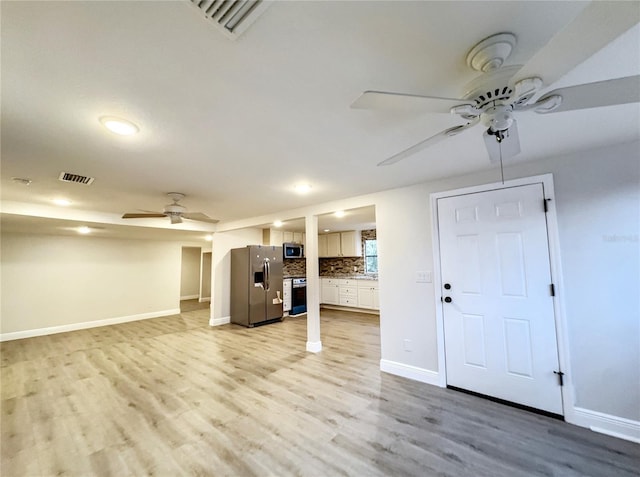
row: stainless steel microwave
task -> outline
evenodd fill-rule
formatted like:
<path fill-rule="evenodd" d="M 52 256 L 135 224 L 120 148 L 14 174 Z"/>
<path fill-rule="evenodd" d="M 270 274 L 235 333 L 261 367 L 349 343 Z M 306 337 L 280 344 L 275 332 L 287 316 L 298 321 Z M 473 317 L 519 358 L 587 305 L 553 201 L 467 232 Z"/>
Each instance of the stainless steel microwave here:
<path fill-rule="evenodd" d="M 283 258 L 286 259 L 299 258 L 303 258 L 304 254 L 303 253 L 303 245 L 296 243 L 283 243 Z"/>

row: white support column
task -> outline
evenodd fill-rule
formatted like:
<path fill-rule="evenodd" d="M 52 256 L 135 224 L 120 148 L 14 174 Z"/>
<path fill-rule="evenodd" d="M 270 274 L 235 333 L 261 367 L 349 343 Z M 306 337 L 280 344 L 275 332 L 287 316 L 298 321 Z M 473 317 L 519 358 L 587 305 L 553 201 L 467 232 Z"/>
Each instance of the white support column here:
<path fill-rule="evenodd" d="M 314 215 L 307 215 L 305 218 L 306 246 L 305 250 L 306 260 L 307 296 L 307 338 L 306 351 L 316 353 L 322 351 L 322 346 L 320 336 L 320 311 L 319 307 L 320 299 L 320 286 L 319 273 L 318 250 L 318 217 Z"/>

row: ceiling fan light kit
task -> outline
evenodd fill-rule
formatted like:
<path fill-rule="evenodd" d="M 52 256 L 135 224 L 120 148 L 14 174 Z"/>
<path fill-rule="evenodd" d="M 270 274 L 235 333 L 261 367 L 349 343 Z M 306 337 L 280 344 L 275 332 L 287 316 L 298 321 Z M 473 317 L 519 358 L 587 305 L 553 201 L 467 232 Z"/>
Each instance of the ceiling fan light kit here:
<path fill-rule="evenodd" d="M 516 34 L 503 32 L 488 37 L 473 46 L 466 56 L 467 66 L 483 73 L 466 85 L 464 96 L 459 100 L 439 97 L 377 91 L 366 91 L 351 106 L 355 109 L 393 109 L 410 110 L 412 105 L 417 109 L 434 113 L 449 112 L 460 117 L 465 123 L 447 129 L 429 137 L 378 163 L 379 166 L 391 165 L 443 140 L 461 133 L 481 122 L 486 129 L 483 135 L 490 162 L 496 162 L 517 155 L 521 151 L 515 116 L 530 111 L 542 114 L 630 103 L 640 101 L 640 75 L 572 86 L 556 90 L 539 95 L 543 88 L 543 74 L 517 78 L 526 69 L 526 65 L 505 65 L 517 43 Z M 554 56 L 557 52 L 546 49 L 533 56 Z M 617 18 L 622 29 L 628 19 Z M 571 63 L 567 60 L 567 69 L 572 68 Z M 558 75 L 557 67 L 552 73 Z"/>

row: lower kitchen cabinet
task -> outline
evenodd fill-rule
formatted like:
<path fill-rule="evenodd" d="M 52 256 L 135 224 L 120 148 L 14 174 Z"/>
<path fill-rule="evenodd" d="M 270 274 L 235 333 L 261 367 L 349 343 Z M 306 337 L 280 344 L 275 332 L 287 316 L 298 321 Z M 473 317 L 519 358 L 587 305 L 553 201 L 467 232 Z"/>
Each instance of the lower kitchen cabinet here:
<path fill-rule="evenodd" d="M 321 279 L 321 303 L 337 305 L 339 304 L 339 290 L 338 279 Z"/>
<path fill-rule="evenodd" d="M 362 308 L 379 309 L 379 295 L 378 282 L 376 281 L 363 280 L 358 283 L 358 306 Z"/>
<path fill-rule="evenodd" d="M 378 291 L 378 282 L 374 280 L 369 280 L 326 278 L 321 278 L 321 304 L 336 305 L 369 309 L 379 309 Z"/>
<path fill-rule="evenodd" d="M 290 312 L 292 307 L 292 279 L 284 279 L 283 282 L 283 312 Z"/>
<path fill-rule="evenodd" d="M 342 306 L 349 306 L 358 307 L 358 292 L 357 285 L 354 280 L 344 280 L 345 283 L 339 285 L 339 304 Z"/>

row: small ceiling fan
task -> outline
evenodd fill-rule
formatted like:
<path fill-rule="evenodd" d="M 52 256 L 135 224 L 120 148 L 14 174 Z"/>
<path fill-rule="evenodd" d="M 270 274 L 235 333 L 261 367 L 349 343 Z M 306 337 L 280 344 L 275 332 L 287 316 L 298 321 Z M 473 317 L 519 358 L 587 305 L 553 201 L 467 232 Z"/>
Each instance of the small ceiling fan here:
<path fill-rule="evenodd" d="M 182 223 L 184 219 L 212 223 L 216 223 L 220 221 L 210 218 L 206 215 L 199 212 L 189 213 L 186 208 L 178 203 L 181 200 L 185 197 L 185 194 L 175 192 L 171 192 L 166 195 L 174 202 L 165 206 L 162 212 L 134 213 L 126 213 L 121 217 L 125 219 L 136 218 L 156 218 L 169 217 L 172 224 Z"/>
<path fill-rule="evenodd" d="M 378 91 L 365 91 L 350 107 L 357 109 L 404 110 L 417 108 L 423 112 L 453 114 L 459 116 L 461 124 L 454 126 L 429 137 L 406 149 L 380 162 L 377 166 L 384 166 L 396 163 L 444 139 L 457 135 L 481 123 L 485 129 L 483 136 L 490 160 L 494 162 L 513 157 L 520 152 L 520 147 L 516 116 L 527 111 L 543 114 L 636 102 L 640 102 L 640 76 L 632 76 L 562 88 L 540 95 L 544 82 L 540 76 L 528 76 L 530 70 L 541 65 L 549 71 L 545 75 L 547 81 L 553 82 L 592 53 L 629 28 L 628 21 L 623 18 L 624 12 L 613 26 L 600 27 L 596 40 L 586 46 L 575 45 L 575 32 L 598 20 L 598 14 L 591 9 L 580 21 L 570 26 L 570 30 L 556 42 L 556 48 L 544 48 L 531 66 L 503 66 L 517 43 L 516 35 L 506 32 L 493 35 L 481 41 L 470 50 L 466 58 L 468 67 L 483 73 L 467 85 L 462 99 L 456 99 Z M 565 44 L 573 33 L 573 49 L 581 50 L 576 54 Z M 560 54 L 574 57 L 564 62 Z"/>

